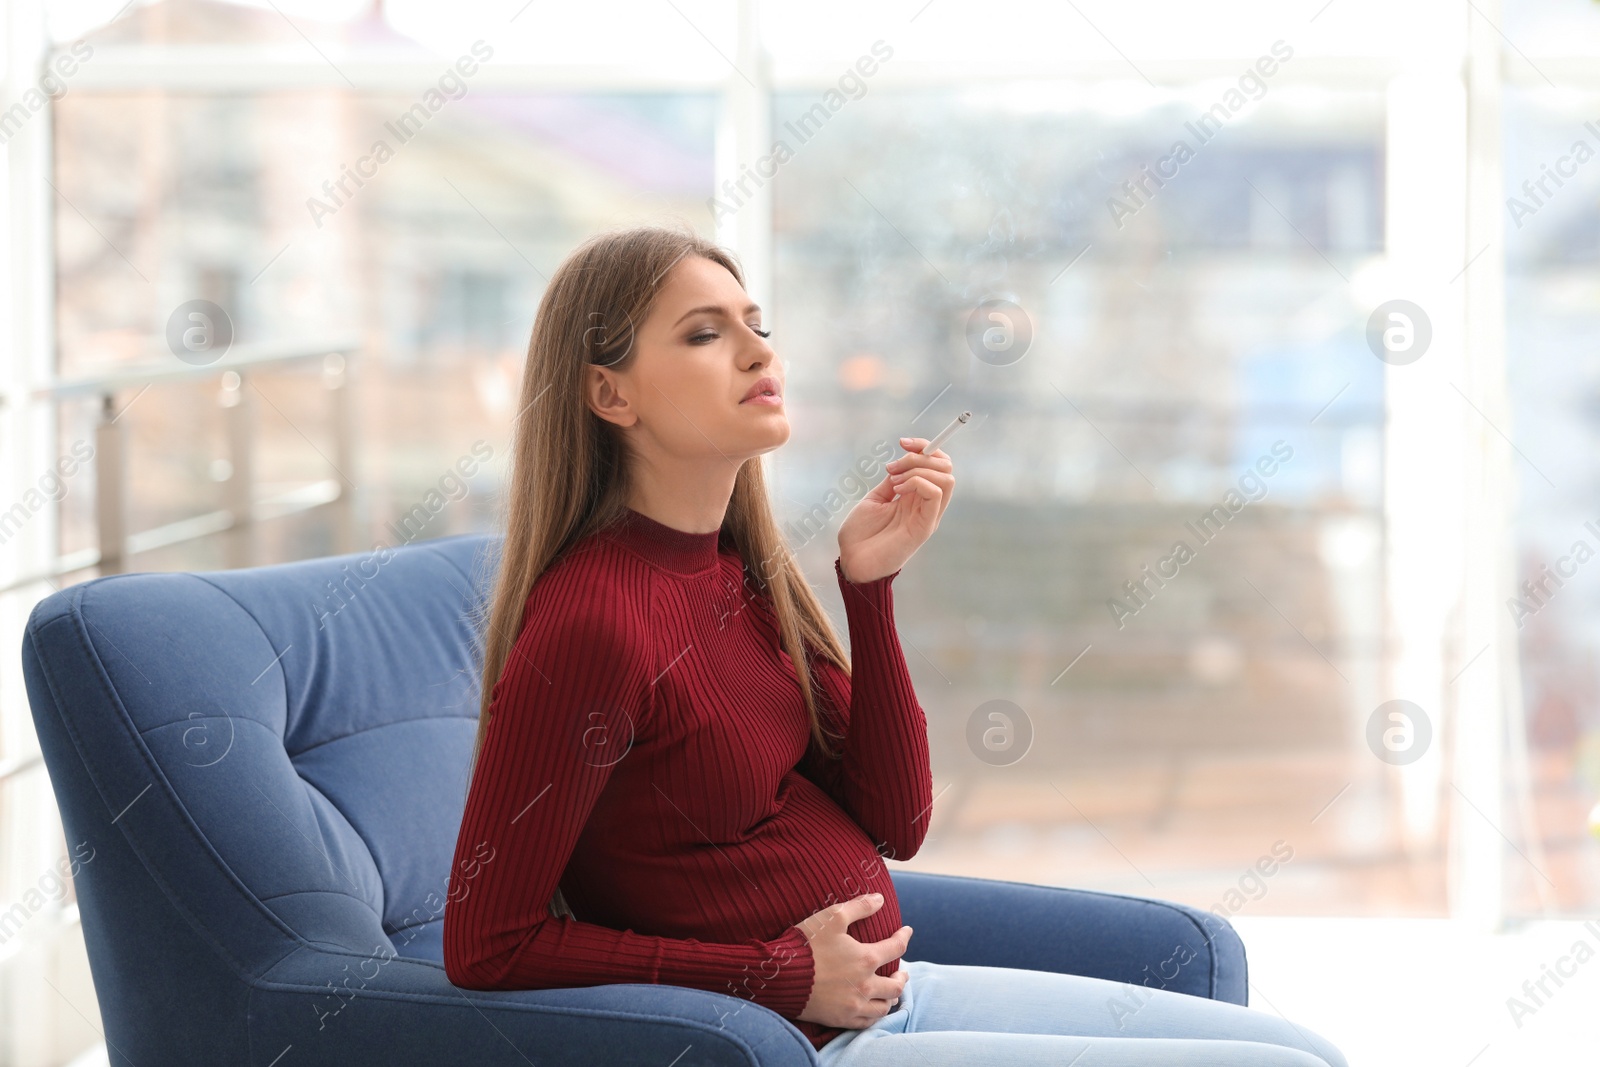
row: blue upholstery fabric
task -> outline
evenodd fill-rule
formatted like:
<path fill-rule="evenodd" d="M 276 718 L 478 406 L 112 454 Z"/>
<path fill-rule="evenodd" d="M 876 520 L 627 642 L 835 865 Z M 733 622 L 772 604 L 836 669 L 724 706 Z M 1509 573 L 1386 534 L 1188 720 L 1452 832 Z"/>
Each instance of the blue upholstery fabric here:
<path fill-rule="evenodd" d="M 108 575 L 46 597 L 32 611 L 21 649 L 27 692 L 70 847 L 86 841 L 95 853 L 75 879 L 91 967 L 113 1065 L 441 1064 L 803 1065 L 816 1059 L 795 1027 L 771 1011 L 724 994 L 644 983 L 543 991 L 475 992 L 452 987 L 442 970 L 440 930 L 447 880 L 465 795 L 479 690 L 470 614 L 487 592 L 499 542 L 470 534 L 372 552 L 228 572 Z M 894 874 L 906 921 L 916 928 L 910 958 L 1058 970 L 1136 982 L 1184 943 L 1200 954 L 1166 988 L 1245 1003 L 1244 949 L 1227 925 L 1213 918 L 1209 944 L 1195 909 L 1102 894 L 900 871 Z"/>

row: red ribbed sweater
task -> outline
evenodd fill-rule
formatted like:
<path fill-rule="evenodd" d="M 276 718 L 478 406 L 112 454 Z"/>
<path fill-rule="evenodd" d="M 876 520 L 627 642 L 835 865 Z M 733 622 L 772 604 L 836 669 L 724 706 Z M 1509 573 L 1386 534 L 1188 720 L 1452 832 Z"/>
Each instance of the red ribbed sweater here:
<path fill-rule="evenodd" d="M 816 749 L 791 659 L 781 648 L 770 603 L 745 581 L 742 560 L 718 533 L 683 532 L 628 508 L 621 521 L 574 545 L 535 581 L 509 661 L 491 693 L 491 718 L 466 800 L 444 918 L 444 963 L 453 984 L 474 989 L 543 989 L 637 982 L 689 986 L 753 1000 L 792 1020 L 817 1049 L 845 1031 L 795 1019 L 813 991 L 812 948 L 797 923 L 830 904 L 880 891 L 885 905 L 847 930 L 861 942 L 881 941 L 903 925 L 885 859 L 908 859 L 920 848 L 929 824 L 932 790 L 925 715 L 916 698 L 894 625 L 891 576 L 854 584 L 834 565 L 847 616 L 852 668 L 848 675 L 808 650 L 827 721 L 844 735 L 842 760 L 825 760 Z M 558 884 L 573 915 L 554 918 L 549 906 Z M 877 969 L 887 977 L 899 968 L 898 958 Z"/>

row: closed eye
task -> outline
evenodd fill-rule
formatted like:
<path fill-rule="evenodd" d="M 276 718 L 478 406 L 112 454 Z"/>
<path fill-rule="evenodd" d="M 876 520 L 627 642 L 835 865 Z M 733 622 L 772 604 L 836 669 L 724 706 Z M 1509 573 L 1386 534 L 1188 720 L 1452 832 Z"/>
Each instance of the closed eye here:
<path fill-rule="evenodd" d="M 707 330 L 691 335 L 687 339 L 690 344 L 705 344 L 715 340 L 719 335 L 713 330 Z M 750 326 L 751 330 L 758 336 L 764 339 L 771 336 L 771 331 L 754 326 Z"/>

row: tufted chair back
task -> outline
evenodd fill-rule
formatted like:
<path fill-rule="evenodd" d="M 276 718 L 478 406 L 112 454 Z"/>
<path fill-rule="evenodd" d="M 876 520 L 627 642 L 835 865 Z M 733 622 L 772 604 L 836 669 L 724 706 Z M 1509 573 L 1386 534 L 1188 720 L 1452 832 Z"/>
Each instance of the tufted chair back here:
<path fill-rule="evenodd" d="M 90 858 L 76 878 L 96 988 L 115 991 L 103 1008 L 109 1036 L 123 1013 L 132 1027 L 161 1019 L 174 997 L 166 982 L 103 982 L 101 977 L 146 972 L 180 943 L 206 941 L 218 969 L 253 980 L 301 946 L 440 961 L 445 889 L 464 801 L 480 691 L 472 612 L 487 594 L 499 541 L 468 535 L 371 552 L 231 572 L 110 575 L 62 590 L 35 606 L 22 652 L 26 677 L 51 776 L 84 774 L 86 790 L 56 781 L 69 847 Z M 129 907 L 143 910 L 139 923 L 125 922 Z"/>

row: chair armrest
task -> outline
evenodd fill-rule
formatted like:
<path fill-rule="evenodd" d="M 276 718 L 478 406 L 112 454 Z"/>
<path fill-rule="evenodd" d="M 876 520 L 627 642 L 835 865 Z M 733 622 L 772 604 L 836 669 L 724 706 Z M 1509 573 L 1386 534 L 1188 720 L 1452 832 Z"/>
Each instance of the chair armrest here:
<path fill-rule="evenodd" d="M 922 872 L 892 871 L 903 922 L 915 928 L 905 958 L 932 962 L 1032 969 L 1139 984 L 1244 1005 L 1248 996 L 1244 945 L 1228 922 L 1215 914 L 1172 903 L 1122 895 Z"/>
<path fill-rule="evenodd" d="M 301 948 L 252 983 L 249 1006 L 251 1067 L 268 1067 L 292 1045 L 293 1052 L 280 1065 L 343 1067 L 435 1067 L 442 1063 L 470 1063 L 477 1067 L 587 1067 L 594 1064 L 692 1064 L 703 1067 L 815 1067 L 815 1051 L 799 1030 L 773 1011 L 741 998 L 686 987 L 641 983 L 531 991 L 472 991 L 453 986 L 441 965 L 430 961 Z"/>

